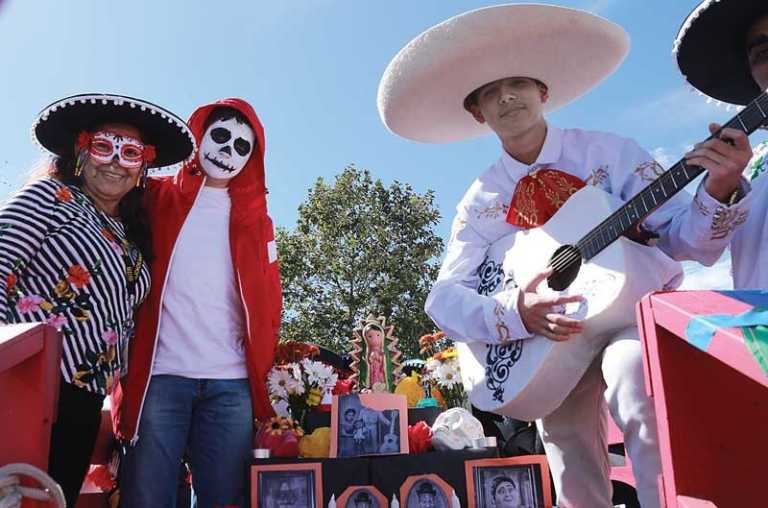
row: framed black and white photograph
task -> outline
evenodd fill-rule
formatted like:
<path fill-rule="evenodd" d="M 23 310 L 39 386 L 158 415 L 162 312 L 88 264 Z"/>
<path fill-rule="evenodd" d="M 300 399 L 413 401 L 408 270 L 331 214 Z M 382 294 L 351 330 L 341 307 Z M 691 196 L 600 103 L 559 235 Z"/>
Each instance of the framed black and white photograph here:
<path fill-rule="evenodd" d="M 404 396 L 386 393 L 366 393 L 334 396 L 331 417 L 331 457 L 351 457 L 408 453 L 407 412 L 407 401 Z"/>
<path fill-rule="evenodd" d="M 360 485 L 356 486 L 351 486 L 342 492 L 336 504 L 337 508 L 389 508 L 389 504 L 387 498 L 375 487 L 371 485 Z"/>
<path fill-rule="evenodd" d="M 409 476 L 400 488 L 401 507 L 406 508 L 453 508 L 453 501 L 454 493 L 453 488 L 438 476 L 434 474 L 419 475 Z"/>
<path fill-rule="evenodd" d="M 465 466 L 469 508 L 550 508 L 552 505 L 549 469 L 544 455 L 533 455 L 504 458 L 466 461 Z"/>
<path fill-rule="evenodd" d="M 299 463 L 293 464 L 251 465 L 251 505 L 255 507 L 268 508 L 323 508 L 322 491 L 322 476 L 320 463 Z"/>

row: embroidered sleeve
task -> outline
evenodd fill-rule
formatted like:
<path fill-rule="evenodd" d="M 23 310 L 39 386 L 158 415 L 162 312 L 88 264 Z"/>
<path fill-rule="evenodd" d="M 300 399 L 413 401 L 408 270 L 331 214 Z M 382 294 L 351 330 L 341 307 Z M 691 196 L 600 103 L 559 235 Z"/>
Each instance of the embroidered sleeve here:
<path fill-rule="evenodd" d="M 0 322 L 7 322 L 8 307 L 15 304 L 21 296 L 19 290 L 19 278 L 30 259 L 34 257 L 44 239 L 49 227 L 53 208 L 57 200 L 71 199 L 68 188 L 48 180 L 41 180 L 23 188 L 5 203 L 0 209 Z"/>
<path fill-rule="evenodd" d="M 735 227 L 745 219 L 750 203 L 749 195 L 730 208 L 726 207 L 709 196 L 700 184 L 693 199 L 685 189 L 678 192 L 667 200 L 647 217 L 643 224 L 646 229 L 659 235 L 656 245 L 675 260 L 694 260 L 706 265 L 711 265 L 718 259 L 727 246 Z M 616 181 L 619 182 L 620 196 L 623 200 L 628 200 L 666 171 L 650 154 L 632 140 L 623 140 L 623 145 L 619 151 L 617 165 L 624 170 L 617 170 Z M 722 210 L 715 215 L 720 206 L 731 211 L 726 212 Z"/>
<path fill-rule="evenodd" d="M 505 345 L 514 340 L 529 338 L 533 335 L 526 329 L 517 310 L 517 303 L 519 296 L 519 290 L 507 290 L 494 296 L 495 304 L 486 316 L 486 321 L 492 333 L 491 337 L 493 340 L 489 342 Z"/>
<path fill-rule="evenodd" d="M 480 293 L 481 280 L 478 268 L 482 266 L 487 254 L 489 242 L 475 230 L 470 219 L 460 211 L 453 223 L 451 237 L 440 273 L 426 301 L 425 310 L 441 329 L 457 340 L 494 343 L 511 338 L 520 338 L 528 335 L 522 326 L 516 307 L 519 291 L 514 286 L 492 296 Z"/>

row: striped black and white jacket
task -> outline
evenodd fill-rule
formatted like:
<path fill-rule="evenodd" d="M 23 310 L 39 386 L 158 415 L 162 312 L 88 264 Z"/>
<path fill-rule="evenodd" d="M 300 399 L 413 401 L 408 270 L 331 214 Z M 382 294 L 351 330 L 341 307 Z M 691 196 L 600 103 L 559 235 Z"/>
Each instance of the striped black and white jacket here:
<path fill-rule="evenodd" d="M 133 318 L 135 310 L 149 292 L 150 278 L 148 266 L 141 260 L 139 250 L 126 240 L 123 226 L 120 220 L 99 211 L 87 195 L 77 187 L 47 177 L 26 186 L 0 207 L 0 323 L 47 322 L 62 332 L 63 342 L 61 372 L 66 381 L 96 393 L 107 394 L 112 387 L 114 376 L 122 374 L 127 356 L 127 347 L 134 330 Z"/>

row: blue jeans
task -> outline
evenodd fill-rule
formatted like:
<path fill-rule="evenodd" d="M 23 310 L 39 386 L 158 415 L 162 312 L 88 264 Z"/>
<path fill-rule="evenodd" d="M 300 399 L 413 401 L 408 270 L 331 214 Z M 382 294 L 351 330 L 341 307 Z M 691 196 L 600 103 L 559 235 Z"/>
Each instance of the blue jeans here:
<path fill-rule="evenodd" d="M 151 378 L 145 400 L 138 431 L 139 438 L 133 447 L 128 447 L 122 463 L 120 477 L 120 507 L 125 508 L 175 508 L 180 468 L 183 458 L 188 457 L 196 500 L 192 505 L 201 508 L 229 505 L 244 506 L 248 496 L 245 490 L 246 467 L 252 451 L 253 424 L 251 398 L 248 379 L 193 379 L 170 375 L 156 375 Z"/>

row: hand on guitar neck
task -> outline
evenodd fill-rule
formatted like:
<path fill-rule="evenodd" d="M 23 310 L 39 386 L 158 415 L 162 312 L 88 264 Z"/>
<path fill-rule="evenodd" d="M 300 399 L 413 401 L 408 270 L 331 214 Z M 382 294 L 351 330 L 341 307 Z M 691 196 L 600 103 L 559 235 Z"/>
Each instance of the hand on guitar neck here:
<path fill-rule="evenodd" d="M 724 128 L 714 123 L 709 125 L 709 129 L 713 137 L 694 146 L 692 150 L 685 155 L 686 162 L 691 165 L 701 166 L 709 172 L 705 182 L 705 189 L 713 197 L 722 203 L 728 203 L 730 197 L 736 190 L 740 189 L 740 180 L 743 172 L 753 155 L 747 134 L 740 130 L 732 128 Z"/>
<path fill-rule="evenodd" d="M 562 309 L 566 304 L 578 302 L 584 298 L 580 295 L 574 295 L 562 296 L 554 294 L 549 295 L 538 293 L 538 287 L 554 272 L 551 268 L 537 274 L 529 283 L 522 287 L 519 294 L 518 309 L 523 324 L 531 334 L 544 336 L 554 341 L 566 341 L 583 330 L 582 320 L 573 319 L 563 315 Z"/>

